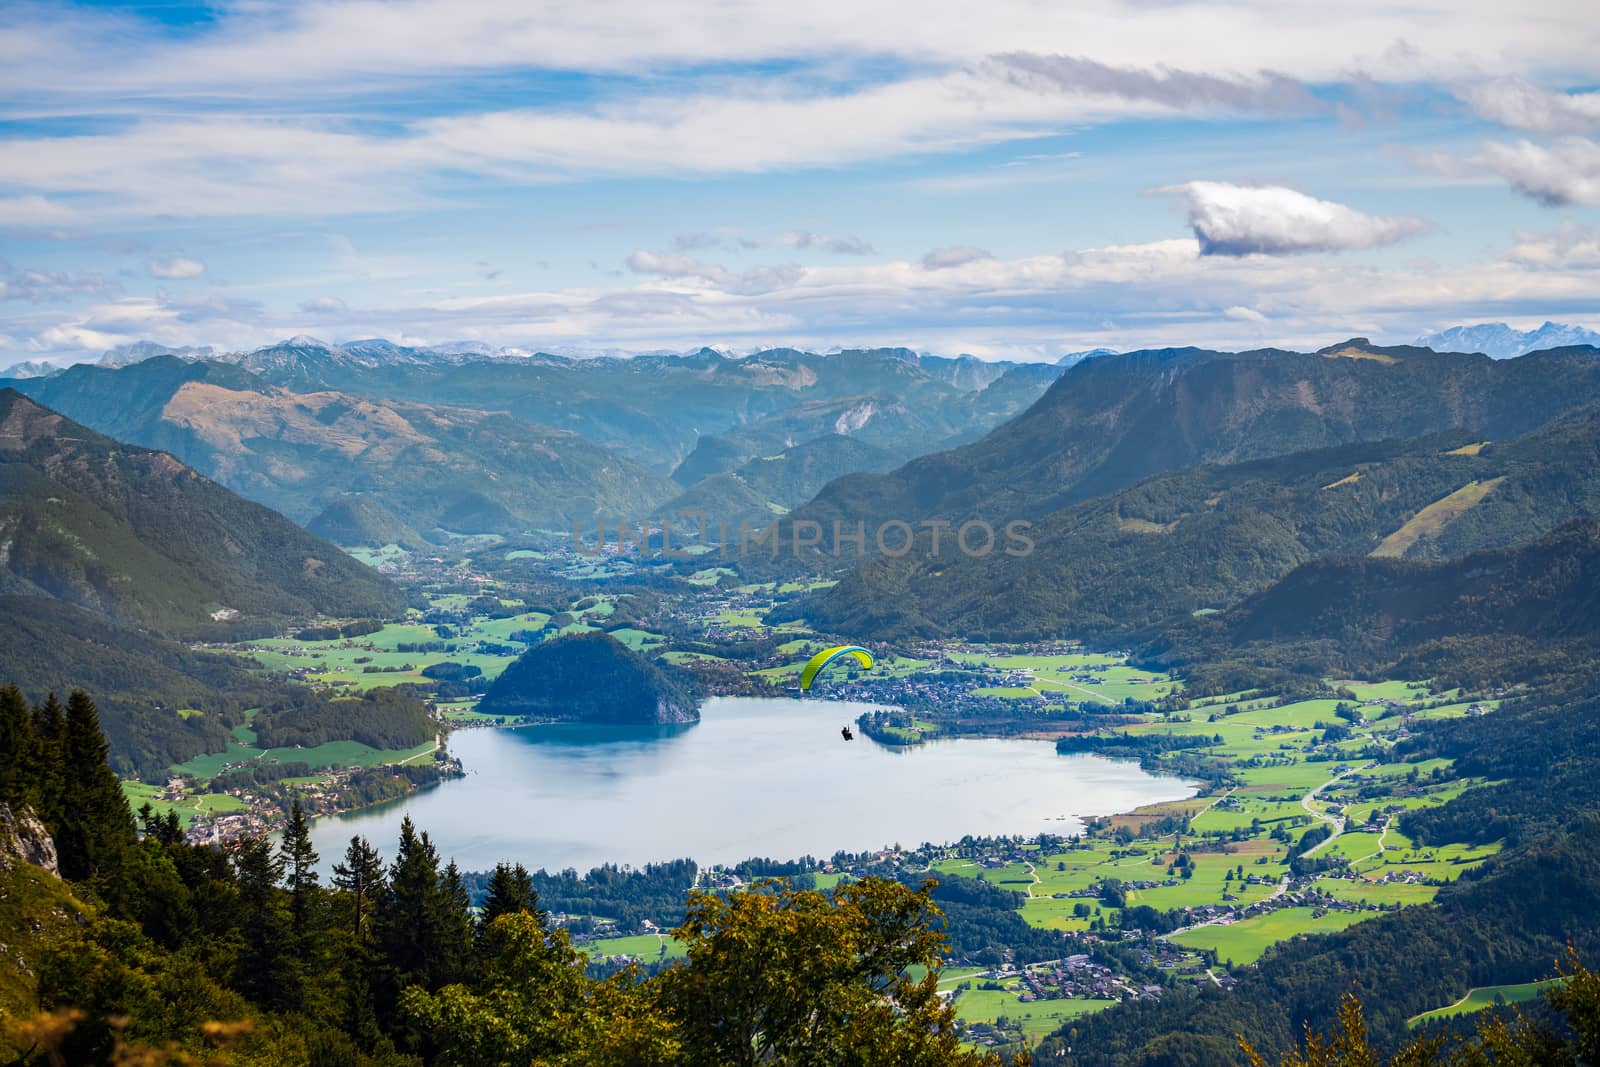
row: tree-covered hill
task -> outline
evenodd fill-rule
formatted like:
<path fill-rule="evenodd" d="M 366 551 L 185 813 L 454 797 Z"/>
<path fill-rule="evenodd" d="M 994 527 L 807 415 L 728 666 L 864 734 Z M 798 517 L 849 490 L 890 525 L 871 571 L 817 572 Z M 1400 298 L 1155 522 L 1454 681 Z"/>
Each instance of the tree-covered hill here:
<path fill-rule="evenodd" d="M 202 634 L 242 625 L 259 629 L 285 620 L 323 614 L 385 616 L 404 609 L 404 595 L 385 578 L 263 506 L 244 500 L 165 453 L 123 444 L 77 424 L 12 390 L 0 390 L 0 581 L 0 593 L 48 597 L 168 634 Z"/>
<path fill-rule="evenodd" d="M 46 597 L 0 597 L 0 684 L 17 684 L 32 701 L 42 701 L 49 692 L 63 693 L 78 685 L 92 685 L 104 696 L 100 702 L 115 764 L 123 772 L 157 776 L 172 764 L 227 747 L 229 721 L 242 721 L 241 712 L 280 692 L 282 688 L 250 674 L 234 659 L 189 648 L 110 621 L 76 607 Z M 183 709 L 205 710 L 205 715 L 179 715 Z"/>
<path fill-rule="evenodd" d="M 694 722 L 699 719 L 698 702 L 690 687 L 655 663 L 636 653 L 606 633 L 592 632 L 551 639 L 529 649 L 501 673 L 480 702 L 479 711 L 537 719 L 607 724 L 664 724 Z"/>
<path fill-rule="evenodd" d="M 426 547 L 427 543 L 419 533 L 382 505 L 367 497 L 353 496 L 335 500 L 306 525 L 307 530 L 336 544 L 348 546 L 383 546 L 391 544 L 414 550 Z"/>

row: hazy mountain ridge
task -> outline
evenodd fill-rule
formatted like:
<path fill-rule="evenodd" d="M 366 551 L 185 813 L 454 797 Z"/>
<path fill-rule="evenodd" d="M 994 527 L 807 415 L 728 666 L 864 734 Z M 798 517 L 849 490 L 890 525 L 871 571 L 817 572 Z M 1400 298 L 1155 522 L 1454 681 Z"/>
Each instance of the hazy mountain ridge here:
<path fill-rule="evenodd" d="M 783 413 L 792 444 L 835 431 L 842 416 L 851 433 L 860 433 L 909 457 L 976 434 L 1022 409 L 1044 390 L 1046 371 L 1030 370 L 977 403 L 976 399 L 1022 364 L 920 355 L 908 349 L 847 350 L 824 354 L 777 347 L 735 357 L 708 347 L 691 353 L 584 359 L 468 344 L 410 347 L 378 339 L 336 345 L 303 335 L 246 352 L 207 355 L 210 360 L 245 369 L 269 384 L 299 392 L 342 391 L 377 398 L 505 412 L 533 423 L 571 430 L 666 473 L 674 468 L 704 434 L 720 434 Z M 167 351 L 152 344 L 147 351 L 155 358 Z M 899 404 L 901 423 L 887 417 Z M 850 415 L 850 407 L 876 409 Z"/>
<path fill-rule="evenodd" d="M 79 366 L 49 379 L 17 383 L 22 390 L 74 416 L 95 421 L 117 437 L 168 450 L 234 490 L 307 522 L 347 495 L 373 499 L 414 529 L 441 527 L 462 532 L 502 532 L 538 527 L 559 528 L 597 513 L 629 514 L 672 495 L 674 487 L 664 478 L 569 431 L 534 426 L 503 414 L 404 402 L 386 402 L 330 391 L 296 393 L 271 385 L 239 366 L 158 357 L 121 370 Z"/>
<path fill-rule="evenodd" d="M 895 454 L 860 439 L 839 434 L 831 434 L 791 446 L 776 454 L 745 457 L 739 451 L 731 458 L 743 461 L 727 470 L 716 471 L 693 481 L 688 489 L 656 510 L 662 515 L 676 518 L 691 512 L 703 512 L 713 531 L 721 522 L 733 529 L 742 521 L 759 530 L 776 516 L 811 499 L 825 484 L 848 472 L 889 470 L 900 460 Z M 736 443 L 707 438 L 690 458 L 708 455 L 703 450 L 712 439 L 718 442 L 717 448 L 737 449 Z"/>

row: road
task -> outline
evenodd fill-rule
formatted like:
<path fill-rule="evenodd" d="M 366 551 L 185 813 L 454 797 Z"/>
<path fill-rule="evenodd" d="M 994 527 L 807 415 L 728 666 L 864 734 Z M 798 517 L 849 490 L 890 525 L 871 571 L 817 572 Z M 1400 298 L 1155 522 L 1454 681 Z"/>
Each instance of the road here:
<path fill-rule="evenodd" d="M 1312 802 L 1320 792 L 1347 776 L 1375 765 L 1371 762 L 1358 767 L 1352 767 L 1317 786 L 1301 798 L 1301 805 L 1309 814 L 1327 824 L 1331 829 L 1330 836 L 1301 855 L 1308 858 L 1327 847 L 1343 833 L 1346 827 L 1346 821 L 1343 816 L 1333 816 L 1318 810 L 1312 806 Z"/>

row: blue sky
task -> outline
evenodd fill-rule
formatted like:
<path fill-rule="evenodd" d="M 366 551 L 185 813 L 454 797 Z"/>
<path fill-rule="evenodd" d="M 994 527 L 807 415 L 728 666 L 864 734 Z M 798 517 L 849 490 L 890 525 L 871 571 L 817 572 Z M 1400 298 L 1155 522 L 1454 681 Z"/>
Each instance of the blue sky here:
<path fill-rule="evenodd" d="M 583 352 L 883 344 L 1033 360 L 1100 345 L 1318 346 L 1358 333 L 1393 342 L 1457 322 L 1600 321 L 1600 22 L 1568 0 L 1506 5 L 1472 0 L 1331 5 L 1131 0 L 843 3 L 440 2 L 241 0 L 215 4 L 8 3 L 0 14 L 0 360 L 79 361 L 138 339 L 239 350 L 294 334 Z"/>

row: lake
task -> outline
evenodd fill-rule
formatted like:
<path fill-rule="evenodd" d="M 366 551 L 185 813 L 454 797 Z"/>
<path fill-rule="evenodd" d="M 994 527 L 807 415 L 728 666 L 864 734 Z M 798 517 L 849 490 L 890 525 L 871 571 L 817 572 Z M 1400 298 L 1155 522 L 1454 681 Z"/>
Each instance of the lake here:
<path fill-rule="evenodd" d="M 761 856 L 784 859 L 955 840 L 967 835 L 1076 833 L 1085 818 L 1193 795 L 1192 783 L 1147 774 L 1131 761 L 1059 755 L 1047 740 L 955 739 L 902 749 L 882 746 L 860 735 L 846 743 L 839 730 L 871 705 L 811 700 L 718 698 L 702 706 L 702 722 L 690 726 L 639 728 L 552 726 L 457 730 L 448 742 L 468 775 L 391 804 L 315 821 L 311 832 L 325 869 L 340 857 L 351 836 L 360 833 L 390 856 L 405 814 L 466 871 L 486 869 L 503 860 L 536 868 L 586 870 L 605 862 L 633 865 L 688 856 L 703 865 Z"/>

